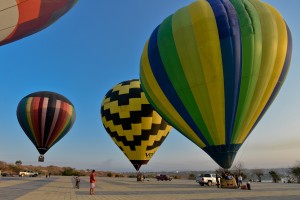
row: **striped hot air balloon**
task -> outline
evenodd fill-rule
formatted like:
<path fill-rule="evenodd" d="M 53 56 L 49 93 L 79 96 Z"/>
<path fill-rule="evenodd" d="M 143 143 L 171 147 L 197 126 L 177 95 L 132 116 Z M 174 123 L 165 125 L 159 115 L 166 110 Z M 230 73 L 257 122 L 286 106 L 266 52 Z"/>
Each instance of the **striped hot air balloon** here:
<path fill-rule="evenodd" d="M 101 110 L 102 121 L 106 130 L 115 143 L 123 152 L 133 165 L 138 172 L 141 166 L 147 164 L 148 162 L 158 149 L 167 136 L 171 128 L 160 116 L 149 103 L 140 87 L 140 80 L 135 80 L 125 81 L 118 84 L 108 91 L 102 103 Z"/>
<path fill-rule="evenodd" d="M 33 34 L 47 27 L 53 23 L 72 8 L 77 2 L 77 0 L 0 0 L 0 46 L 20 39 Z"/>
<path fill-rule="evenodd" d="M 53 92 L 43 91 L 41 92 L 36 92 L 28 95 L 21 100 L 18 105 L 17 110 L 17 117 L 20 125 L 27 136 L 35 146 L 42 157 L 39 158 L 43 161 L 43 155 L 56 143 L 65 136 L 72 127 L 75 121 L 76 115 L 74 107 L 72 103 L 65 97 L 59 94 Z"/>
<path fill-rule="evenodd" d="M 161 116 L 168 121 L 171 125 L 210 155 L 222 168 L 230 168 L 238 150 L 274 100 L 284 81 L 289 68 L 292 50 L 292 39 L 290 31 L 282 16 L 274 7 L 259 0 L 198 0 L 182 8 L 164 20 L 153 32 L 146 44 L 141 58 L 140 73 L 141 85 L 149 101 Z"/>

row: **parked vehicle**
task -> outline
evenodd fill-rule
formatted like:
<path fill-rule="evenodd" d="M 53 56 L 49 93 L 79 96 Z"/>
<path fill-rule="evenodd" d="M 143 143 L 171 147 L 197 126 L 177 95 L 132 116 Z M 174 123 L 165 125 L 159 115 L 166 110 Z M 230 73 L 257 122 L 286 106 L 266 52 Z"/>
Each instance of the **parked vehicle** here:
<path fill-rule="evenodd" d="M 200 181 L 204 175 L 205 174 L 200 174 L 195 177 L 195 181 L 200 184 Z"/>
<path fill-rule="evenodd" d="M 217 181 L 216 174 L 202 174 L 198 176 L 196 176 L 196 182 L 200 184 L 201 186 L 208 185 L 208 186 L 217 185 Z M 219 179 L 218 183 L 220 183 L 220 177 L 218 177 L 218 181 Z"/>
<path fill-rule="evenodd" d="M 8 172 L 1 172 L 1 176 L 5 177 L 14 176 Z"/>
<path fill-rule="evenodd" d="M 174 178 L 167 175 L 159 174 L 161 175 L 157 175 L 156 177 L 157 181 L 161 181 L 159 180 L 164 181 L 170 180 L 168 181 L 170 181 Z"/>
<path fill-rule="evenodd" d="M 19 176 L 22 177 L 26 176 L 33 177 L 37 177 L 38 176 L 38 172 L 28 171 L 21 171 L 23 172 L 19 172 Z"/>

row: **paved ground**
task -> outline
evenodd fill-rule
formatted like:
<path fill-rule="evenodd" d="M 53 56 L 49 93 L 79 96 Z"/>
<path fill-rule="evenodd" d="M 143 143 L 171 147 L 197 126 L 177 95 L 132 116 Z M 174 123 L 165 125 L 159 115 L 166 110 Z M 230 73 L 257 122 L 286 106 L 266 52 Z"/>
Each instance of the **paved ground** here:
<path fill-rule="evenodd" d="M 3 177 L 0 180 L 0 199 L 7 200 L 53 200 L 67 200 L 71 199 L 78 200 L 195 200 L 199 199 L 222 200 L 231 200 L 235 199 L 244 200 L 300 200 L 300 184 L 266 183 L 251 183 L 252 190 L 228 189 L 224 189 L 199 185 L 192 180 L 187 180 L 157 181 L 153 179 L 147 180 L 143 182 L 138 182 L 134 179 L 124 178 L 107 178 L 97 177 L 96 191 L 96 195 L 89 195 L 89 188 L 88 177 L 81 177 L 80 189 L 74 189 L 74 179 L 71 177 L 52 177 L 47 179 L 44 177 L 35 178 Z"/>

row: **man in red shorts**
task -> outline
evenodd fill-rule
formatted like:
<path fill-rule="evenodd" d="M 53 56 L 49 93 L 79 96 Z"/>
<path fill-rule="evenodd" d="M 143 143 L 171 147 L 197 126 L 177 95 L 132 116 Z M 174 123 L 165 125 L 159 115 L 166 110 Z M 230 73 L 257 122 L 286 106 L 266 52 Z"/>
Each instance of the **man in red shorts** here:
<path fill-rule="evenodd" d="M 96 180 L 95 178 L 96 174 L 95 176 L 95 170 L 92 170 L 92 173 L 90 175 L 90 195 L 94 195 L 95 194 L 94 191 Z"/>

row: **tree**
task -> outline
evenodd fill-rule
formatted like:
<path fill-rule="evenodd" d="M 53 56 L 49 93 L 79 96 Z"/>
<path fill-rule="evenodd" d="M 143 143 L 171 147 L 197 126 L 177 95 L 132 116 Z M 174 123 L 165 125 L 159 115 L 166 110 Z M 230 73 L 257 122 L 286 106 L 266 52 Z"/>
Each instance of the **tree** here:
<path fill-rule="evenodd" d="M 247 177 L 248 176 L 244 173 L 245 169 L 244 171 L 244 165 L 241 163 L 237 163 L 234 167 L 233 171 L 234 170 L 233 174 L 236 176 L 242 176 L 243 178 L 244 181 Z"/>
<path fill-rule="evenodd" d="M 254 169 L 253 172 L 257 177 L 259 182 L 263 181 L 262 180 L 262 176 L 264 175 L 264 173 L 262 169 Z"/>
<path fill-rule="evenodd" d="M 2 161 L 0 161 L 0 170 L 5 170 L 7 166 L 7 163 Z"/>
<path fill-rule="evenodd" d="M 78 171 L 73 168 L 69 167 L 65 167 L 63 172 L 62 173 L 63 176 L 79 176 L 80 174 Z"/>
<path fill-rule="evenodd" d="M 22 165 L 22 161 L 21 160 L 17 160 L 15 163 L 15 165 L 20 166 Z"/>
<path fill-rule="evenodd" d="M 5 169 L 11 173 L 16 174 L 17 174 L 22 170 L 20 166 L 12 164 L 8 164 L 7 167 L 7 169 Z"/>
<path fill-rule="evenodd" d="M 298 162 L 295 166 L 291 168 L 291 172 L 297 179 L 297 183 L 300 183 L 300 162 Z"/>
<path fill-rule="evenodd" d="M 112 177 L 114 175 L 110 172 L 108 172 L 107 175 L 107 177 Z"/>
<path fill-rule="evenodd" d="M 60 167 L 51 165 L 49 167 L 48 165 L 44 171 L 44 173 L 50 173 L 54 175 L 61 175 L 63 173 L 64 169 Z"/>
<path fill-rule="evenodd" d="M 192 172 L 189 176 L 189 179 L 195 179 L 195 176 Z"/>
<path fill-rule="evenodd" d="M 278 173 L 277 175 L 277 172 L 276 172 L 272 170 L 272 171 L 269 172 L 269 173 L 272 177 L 274 183 L 276 183 L 281 180 L 281 178 Z"/>
<path fill-rule="evenodd" d="M 243 170 L 243 164 L 241 163 L 237 163 L 234 167 L 234 171 L 235 171 L 237 175 L 241 175 Z"/>

